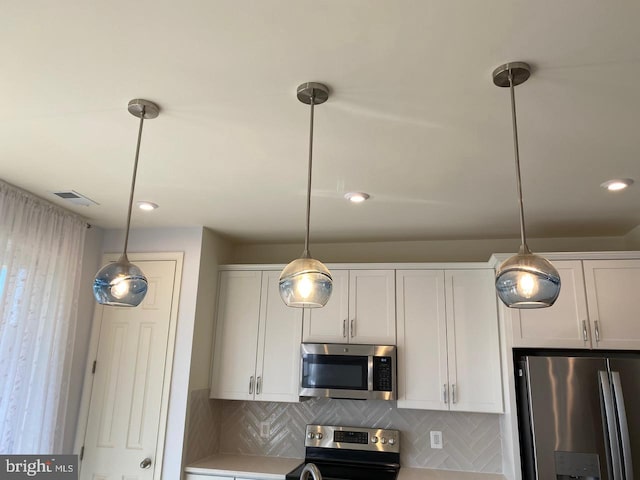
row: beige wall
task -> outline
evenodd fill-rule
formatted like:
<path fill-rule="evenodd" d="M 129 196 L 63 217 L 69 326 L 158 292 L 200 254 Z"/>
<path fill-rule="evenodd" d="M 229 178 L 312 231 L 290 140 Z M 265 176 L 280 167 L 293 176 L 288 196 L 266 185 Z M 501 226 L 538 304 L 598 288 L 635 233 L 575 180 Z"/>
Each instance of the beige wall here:
<path fill-rule="evenodd" d="M 625 236 L 626 248 L 628 250 L 640 250 L 640 224 L 633 229 Z"/>
<path fill-rule="evenodd" d="M 469 261 L 487 261 L 492 253 L 515 253 L 519 246 L 519 239 L 488 239 L 484 240 L 443 240 L 391 242 L 349 243 L 320 243 L 311 245 L 312 256 L 326 263 L 375 262 L 446 262 Z M 534 252 L 571 251 L 613 251 L 630 249 L 629 242 L 625 236 L 614 237 L 546 238 L 529 240 L 529 246 Z M 234 244 L 231 263 L 287 263 L 301 255 L 303 246 L 302 242 L 298 244 Z M 637 244 L 636 248 L 640 249 L 640 229 L 637 235 Z"/>
<path fill-rule="evenodd" d="M 210 370 L 212 355 L 212 346 L 218 273 L 218 266 L 231 261 L 231 244 L 209 229 L 203 229 L 199 277 L 191 360 L 191 367 L 189 383 L 189 391 L 209 388 Z"/>

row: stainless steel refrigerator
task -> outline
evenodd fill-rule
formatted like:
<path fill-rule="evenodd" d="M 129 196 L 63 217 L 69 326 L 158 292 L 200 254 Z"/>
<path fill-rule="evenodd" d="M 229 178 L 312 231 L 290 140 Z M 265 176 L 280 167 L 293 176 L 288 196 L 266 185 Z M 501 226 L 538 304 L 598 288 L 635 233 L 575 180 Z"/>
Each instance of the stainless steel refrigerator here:
<path fill-rule="evenodd" d="M 595 480 L 640 480 L 640 355 L 624 353 L 599 356 L 591 354 L 584 356 L 577 352 L 554 355 L 531 354 L 515 357 L 516 377 L 523 480 L 567 480 L 572 479 Z"/>

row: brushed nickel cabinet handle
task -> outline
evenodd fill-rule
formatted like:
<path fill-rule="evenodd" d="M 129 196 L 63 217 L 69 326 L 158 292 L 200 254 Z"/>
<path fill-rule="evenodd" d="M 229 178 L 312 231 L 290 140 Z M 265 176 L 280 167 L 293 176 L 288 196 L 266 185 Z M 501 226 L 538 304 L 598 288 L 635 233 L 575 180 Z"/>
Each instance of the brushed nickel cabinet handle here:
<path fill-rule="evenodd" d="M 452 384 L 451 389 L 452 390 L 451 392 L 452 404 L 455 404 L 457 401 L 457 393 L 456 384 Z"/>
<path fill-rule="evenodd" d="M 355 329 L 355 319 L 351 319 L 350 326 L 350 337 L 353 338 L 356 336 Z"/>
<path fill-rule="evenodd" d="M 443 384 L 443 400 L 446 405 L 448 402 L 448 394 L 447 383 Z"/>
<path fill-rule="evenodd" d="M 249 394 L 253 394 L 254 386 L 254 376 L 250 376 L 249 385 Z"/>
<path fill-rule="evenodd" d="M 344 319 L 343 322 L 343 337 L 346 338 L 347 336 L 347 319 Z"/>
<path fill-rule="evenodd" d="M 600 340 L 600 336 L 599 321 L 595 319 L 594 324 L 595 330 L 595 334 L 596 342 L 599 342 Z"/>
<path fill-rule="evenodd" d="M 256 386 L 256 394 L 259 395 L 261 394 L 262 386 L 262 377 L 260 376 L 257 377 Z"/>
<path fill-rule="evenodd" d="M 587 324 L 586 320 L 583 320 L 582 323 L 582 327 L 583 341 L 586 342 L 587 342 L 588 338 L 587 328 Z"/>

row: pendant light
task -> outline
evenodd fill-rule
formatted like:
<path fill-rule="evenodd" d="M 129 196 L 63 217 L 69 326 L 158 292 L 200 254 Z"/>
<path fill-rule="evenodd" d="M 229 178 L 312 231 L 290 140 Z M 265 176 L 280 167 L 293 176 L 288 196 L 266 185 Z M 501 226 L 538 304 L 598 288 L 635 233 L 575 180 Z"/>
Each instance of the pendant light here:
<path fill-rule="evenodd" d="M 281 273 L 279 281 L 279 289 L 281 297 L 287 306 L 301 308 L 314 308 L 323 307 L 328 302 L 332 291 L 332 277 L 326 266 L 321 262 L 311 257 L 309 251 L 309 236 L 313 140 L 314 114 L 314 107 L 325 102 L 329 96 L 329 90 L 326 85 L 314 82 L 309 82 L 298 86 L 297 95 L 299 101 L 310 106 L 310 131 L 306 215 L 306 229 L 304 249 L 301 257 L 288 264 Z"/>
<path fill-rule="evenodd" d="M 549 307 L 555 302 L 560 292 L 561 283 L 559 273 L 548 260 L 531 252 L 527 245 L 526 241 L 518 141 L 515 102 L 514 87 L 525 82 L 530 76 L 530 66 L 523 62 L 514 62 L 498 66 L 493 73 L 493 83 L 499 87 L 509 87 L 511 96 L 511 105 L 517 188 L 519 204 L 521 243 L 519 253 L 509 258 L 500 265 L 496 273 L 496 289 L 499 297 L 508 307 L 523 309 Z"/>
<path fill-rule="evenodd" d="M 96 274 L 93 286 L 94 297 L 101 305 L 135 307 L 141 303 L 147 292 L 148 282 L 140 268 L 129 262 L 127 255 L 127 250 L 136 177 L 144 119 L 152 119 L 157 117 L 159 113 L 159 107 L 150 101 L 139 99 L 129 101 L 128 110 L 132 115 L 140 118 L 139 128 L 128 209 L 125 238 L 123 252 L 118 261 L 107 264 Z"/>

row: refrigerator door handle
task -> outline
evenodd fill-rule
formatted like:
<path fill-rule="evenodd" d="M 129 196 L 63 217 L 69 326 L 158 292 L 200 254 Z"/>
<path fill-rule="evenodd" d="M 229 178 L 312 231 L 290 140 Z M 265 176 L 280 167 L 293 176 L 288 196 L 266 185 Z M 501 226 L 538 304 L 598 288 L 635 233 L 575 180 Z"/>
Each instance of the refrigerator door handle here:
<path fill-rule="evenodd" d="M 614 392 L 614 399 L 618 417 L 620 437 L 621 437 L 622 455 L 624 463 L 625 479 L 634 479 L 632 456 L 630 440 L 623 394 L 620 376 L 619 372 L 613 370 L 611 374 Z"/>
<path fill-rule="evenodd" d="M 622 465 L 620 455 L 618 433 L 615 417 L 615 410 L 612 390 L 607 371 L 599 371 L 599 381 L 605 412 L 604 411 L 607 430 L 604 435 L 607 439 L 610 452 L 613 474 L 612 480 L 624 480 L 622 473 Z"/>

